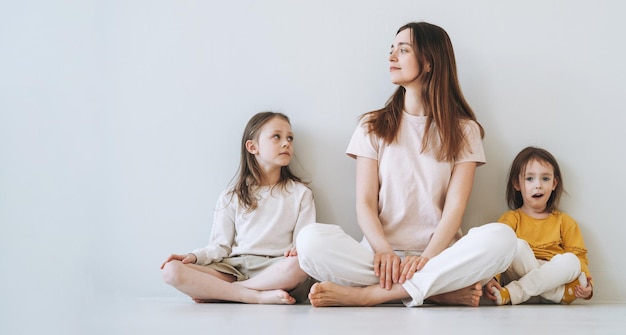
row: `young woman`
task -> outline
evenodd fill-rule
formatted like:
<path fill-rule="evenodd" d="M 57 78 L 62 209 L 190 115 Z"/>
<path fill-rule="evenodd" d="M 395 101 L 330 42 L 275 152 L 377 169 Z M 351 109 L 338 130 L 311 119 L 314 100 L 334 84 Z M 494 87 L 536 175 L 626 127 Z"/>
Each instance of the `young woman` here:
<path fill-rule="evenodd" d="M 305 300 L 308 289 L 309 276 L 300 269 L 294 241 L 296 235 L 304 225 L 315 222 L 315 209 L 312 192 L 288 167 L 293 155 L 293 135 L 288 117 L 281 113 L 263 112 L 255 115 L 250 119 L 244 131 L 241 144 L 241 159 L 238 177 L 235 186 L 222 192 L 215 208 L 214 221 L 209 245 L 184 255 L 172 254 L 161 266 L 165 282 L 191 297 L 197 302 L 228 301 L 248 303 L 291 304 Z M 298 288 L 303 294 L 299 297 L 291 291 Z"/>
<path fill-rule="evenodd" d="M 389 58 L 391 81 L 399 86 L 384 108 L 363 115 L 347 149 L 347 154 L 356 160 L 356 198 L 357 221 L 365 236 L 360 243 L 350 237 L 338 225 L 318 224 L 306 226 L 297 237 L 301 267 L 314 278 L 322 282 L 311 287 L 309 298 L 314 306 L 368 306 L 402 299 L 407 306 L 422 305 L 427 298 L 434 303 L 477 306 L 482 293 L 482 285 L 510 264 L 516 248 L 514 232 L 504 224 L 494 223 L 471 229 L 465 237 L 461 238 L 461 222 L 470 196 L 476 167 L 485 162 L 482 140 L 483 131 L 470 107 L 462 95 L 457 78 L 453 49 L 447 33 L 439 27 L 425 22 L 407 24 L 399 29 L 391 46 Z"/>

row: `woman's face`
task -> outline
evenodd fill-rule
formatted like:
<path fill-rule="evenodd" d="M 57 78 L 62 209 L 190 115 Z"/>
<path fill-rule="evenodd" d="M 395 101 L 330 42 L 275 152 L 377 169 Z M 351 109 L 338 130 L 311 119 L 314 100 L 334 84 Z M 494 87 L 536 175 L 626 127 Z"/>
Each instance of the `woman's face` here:
<path fill-rule="evenodd" d="M 420 72 L 415 51 L 412 46 L 412 38 L 410 29 L 404 29 L 396 35 L 396 36 L 391 47 L 389 59 L 390 65 L 390 74 L 392 83 L 405 87 L 416 80 Z"/>

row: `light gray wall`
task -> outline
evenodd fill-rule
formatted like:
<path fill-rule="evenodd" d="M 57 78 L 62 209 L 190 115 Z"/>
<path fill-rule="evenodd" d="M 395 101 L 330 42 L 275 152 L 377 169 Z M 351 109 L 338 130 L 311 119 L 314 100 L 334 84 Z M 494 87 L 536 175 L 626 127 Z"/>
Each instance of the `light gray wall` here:
<path fill-rule="evenodd" d="M 397 28 L 410 20 L 425 20 L 445 27 L 454 43 L 462 89 L 486 130 L 485 145 L 488 163 L 479 169 L 464 228 L 496 220 L 506 208 L 503 197 L 506 173 L 513 156 L 526 145 L 539 145 L 551 151 L 560 161 L 568 193 L 560 207 L 578 220 L 586 239 L 597 301 L 626 301 L 624 266 L 626 225 L 618 217 L 624 201 L 624 108 L 626 60 L 624 3 L 616 1 L 277 1 L 70 1 L 6 2 L 0 6 L 0 287 L 4 302 L 53 301 L 80 302 L 107 297 L 181 297 L 161 281 L 159 265 L 171 253 L 183 253 L 206 244 L 211 227 L 212 209 L 218 195 L 234 175 L 238 164 L 240 134 L 250 115 L 269 108 L 290 115 L 296 136 L 296 153 L 302 174 L 312 179 L 320 221 L 339 224 L 356 237 L 360 236 L 354 213 L 354 162 L 343 154 L 359 114 L 381 107 L 394 88 L 388 81 L 388 49 Z"/>

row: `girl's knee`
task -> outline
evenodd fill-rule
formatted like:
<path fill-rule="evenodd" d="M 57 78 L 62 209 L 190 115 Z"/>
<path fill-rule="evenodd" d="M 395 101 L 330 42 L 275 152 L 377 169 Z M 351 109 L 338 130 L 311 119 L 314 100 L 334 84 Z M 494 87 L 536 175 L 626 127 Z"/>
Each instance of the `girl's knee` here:
<path fill-rule="evenodd" d="M 162 273 L 162 277 L 165 283 L 170 285 L 175 286 L 179 283 L 180 279 L 180 271 L 183 266 L 182 262 L 175 260 L 166 263 L 163 268 Z"/>
<path fill-rule="evenodd" d="M 581 266 L 580 261 L 576 255 L 572 253 L 568 252 L 567 253 L 555 255 L 552 259 L 551 262 L 557 262 L 563 266 L 569 269 L 570 269 L 577 274 L 581 272 Z"/>
<path fill-rule="evenodd" d="M 303 279 L 308 276 L 300 266 L 299 260 L 299 256 L 291 256 L 285 258 L 281 265 L 280 273 L 283 273 L 285 276 Z"/>
<path fill-rule="evenodd" d="M 517 249 L 520 250 L 531 249 L 531 248 L 527 241 L 523 239 L 518 238 L 517 241 Z"/>

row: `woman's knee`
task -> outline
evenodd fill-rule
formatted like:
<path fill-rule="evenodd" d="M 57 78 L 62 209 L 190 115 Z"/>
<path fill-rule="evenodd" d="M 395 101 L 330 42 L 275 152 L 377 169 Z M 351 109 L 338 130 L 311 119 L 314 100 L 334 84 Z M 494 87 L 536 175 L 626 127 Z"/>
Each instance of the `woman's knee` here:
<path fill-rule="evenodd" d="M 510 266 L 514 259 L 517 251 L 517 237 L 514 231 L 507 225 L 495 222 L 493 223 L 488 223 L 472 229 L 468 232 L 468 235 L 473 235 L 472 240 L 472 244 L 490 256 L 488 257 L 495 257 L 502 263 L 503 271 Z"/>
<path fill-rule="evenodd" d="M 484 239 L 484 242 L 497 248 L 504 253 L 514 253 L 517 248 L 518 242 L 516 234 L 509 226 L 502 223 L 495 222 L 491 223 L 488 223 L 470 230 L 479 235 Z"/>
<path fill-rule="evenodd" d="M 325 240 L 324 236 L 330 225 L 315 223 L 303 227 L 296 238 L 296 245 L 299 259 L 306 259 L 325 249 Z"/>

